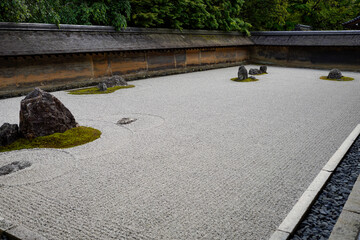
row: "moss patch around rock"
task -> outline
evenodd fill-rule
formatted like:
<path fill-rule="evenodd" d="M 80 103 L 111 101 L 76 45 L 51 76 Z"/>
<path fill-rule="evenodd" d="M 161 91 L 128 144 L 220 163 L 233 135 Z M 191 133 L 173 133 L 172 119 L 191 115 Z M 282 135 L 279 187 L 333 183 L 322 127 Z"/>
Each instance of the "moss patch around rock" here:
<path fill-rule="evenodd" d="M 99 138 L 101 134 L 99 130 L 89 127 L 78 127 L 67 130 L 63 133 L 55 133 L 51 135 L 39 137 L 29 140 L 30 139 L 21 138 L 11 144 L 4 146 L 0 146 L 0 152 L 3 152 L 15 150 L 35 148 L 68 148 L 84 144 L 95 140 Z"/>
<path fill-rule="evenodd" d="M 237 79 L 239 78 L 231 78 L 232 81 L 241 82 L 254 82 L 259 80 L 257 79 L 249 78 L 242 80 Z"/>
<path fill-rule="evenodd" d="M 344 76 L 340 79 L 328 79 L 327 76 L 322 76 L 319 78 L 323 80 L 338 81 L 353 81 L 354 79 L 355 78 L 347 77 Z"/>
<path fill-rule="evenodd" d="M 132 85 L 128 85 L 126 86 L 118 86 L 107 88 L 107 90 L 105 91 L 101 91 L 96 87 L 84 88 L 82 89 L 72 90 L 68 92 L 69 94 L 78 95 L 95 94 L 106 94 L 114 92 L 117 90 L 121 89 L 132 88 L 136 86 Z"/>

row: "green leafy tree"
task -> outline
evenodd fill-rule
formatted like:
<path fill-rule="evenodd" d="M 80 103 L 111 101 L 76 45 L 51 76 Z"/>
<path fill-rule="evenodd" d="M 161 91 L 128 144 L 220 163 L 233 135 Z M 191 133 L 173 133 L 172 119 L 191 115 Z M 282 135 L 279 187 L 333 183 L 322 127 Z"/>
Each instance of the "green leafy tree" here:
<path fill-rule="evenodd" d="M 243 8 L 241 12 L 243 16 L 245 21 L 250 23 L 252 26 L 251 30 L 259 31 L 266 30 L 279 30 L 283 29 L 286 23 L 286 20 L 289 14 L 287 9 L 288 5 L 288 0 L 246 0 Z"/>
<path fill-rule="evenodd" d="M 360 13 L 360 6 L 359 1 L 349 0 L 289 0 L 289 8 L 288 8 L 290 15 L 287 21 L 287 26 L 292 26 L 297 23 L 304 24 L 312 26 L 316 30 L 334 30 L 343 28 L 341 24 L 342 23 L 355 17 Z"/>
<path fill-rule="evenodd" d="M 245 0 L 235 0 L 231 1 L 217 0 L 175 0 L 171 1 L 167 0 L 131 0 L 132 9 L 131 24 L 138 27 L 160 27 L 182 29 L 200 29 L 223 30 L 229 31 L 234 30 L 247 31 L 250 25 L 242 20 L 240 17 L 240 10 Z"/>
<path fill-rule="evenodd" d="M 103 25 L 112 25 L 118 30 L 127 26 L 127 20 L 130 16 L 131 8 L 129 0 L 51 0 L 1 0 L 0 7 L 0 21 L 17 22 L 35 22 L 40 23 L 71 24 L 92 25 L 90 24 Z"/>

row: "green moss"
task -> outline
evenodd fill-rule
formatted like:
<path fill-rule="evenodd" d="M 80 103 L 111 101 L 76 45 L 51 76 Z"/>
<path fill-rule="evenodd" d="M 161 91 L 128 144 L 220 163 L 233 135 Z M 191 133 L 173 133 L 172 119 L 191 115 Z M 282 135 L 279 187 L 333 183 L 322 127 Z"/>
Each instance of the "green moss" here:
<path fill-rule="evenodd" d="M 107 90 L 105 91 L 101 91 L 96 87 L 86 88 L 82 89 L 72 90 L 67 93 L 71 94 L 76 95 L 95 94 L 105 94 L 115 92 L 115 91 L 120 89 L 131 88 L 136 87 L 133 85 L 128 85 L 126 86 L 118 86 L 107 88 Z"/>
<path fill-rule="evenodd" d="M 354 78 L 348 77 L 343 76 L 341 79 L 342 80 L 334 79 L 328 79 L 327 76 L 322 76 L 319 78 L 323 80 L 338 81 L 350 81 L 354 80 Z"/>
<path fill-rule="evenodd" d="M 255 79 L 249 78 L 242 80 L 237 79 L 239 78 L 231 78 L 232 81 L 241 82 L 251 82 L 258 81 L 258 79 Z"/>
<path fill-rule="evenodd" d="M 35 148 L 68 148 L 84 144 L 95 140 L 100 137 L 101 133 L 99 130 L 93 128 L 87 127 L 77 127 L 68 130 L 63 133 L 55 133 L 51 135 L 39 137 L 29 140 L 30 139 L 21 138 L 11 144 L 4 146 L 0 146 L 0 152 L 10 151 L 15 150 Z"/>

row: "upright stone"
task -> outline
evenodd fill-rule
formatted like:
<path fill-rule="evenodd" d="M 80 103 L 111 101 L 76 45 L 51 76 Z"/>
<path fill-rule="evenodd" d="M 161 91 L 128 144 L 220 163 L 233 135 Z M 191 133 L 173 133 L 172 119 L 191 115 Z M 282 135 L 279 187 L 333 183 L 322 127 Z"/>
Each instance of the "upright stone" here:
<path fill-rule="evenodd" d="M 19 128 L 17 124 L 13 124 L 5 123 L 0 127 L 0 146 L 4 146 L 10 144 L 18 139 L 20 136 Z"/>
<path fill-rule="evenodd" d="M 241 65 L 238 70 L 238 80 L 244 80 L 248 78 L 248 73 L 246 68 L 244 67 L 246 66 Z"/>
<path fill-rule="evenodd" d="M 107 85 L 103 82 L 102 82 L 98 84 L 98 87 L 100 91 L 106 91 L 107 89 Z"/>
<path fill-rule="evenodd" d="M 336 69 L 332 69 L 329 73 L 327 78 L 330 79 L 340 79 L 342 78 L 342 74 L 340 70 Z"/>
<path fill-rule="evenodd" d="M 261 73 L 267 73 L 267 66 L 263 65 L 264 66 L 260 66 L 260 69 Z"/>
<path fill-rule="evenodd" d="M 34 88 L 36 89 L 30 93 L 21 101 L 20 118 L 20 131 L 26 138 L 30 139 L 36 137 L 50 135 L 57 132 L 62 133 L 69 129 L 76 127 L 77 125 L 73 115 L 71 113 L 57 98 L 50 94 L 38 88 Z"/>

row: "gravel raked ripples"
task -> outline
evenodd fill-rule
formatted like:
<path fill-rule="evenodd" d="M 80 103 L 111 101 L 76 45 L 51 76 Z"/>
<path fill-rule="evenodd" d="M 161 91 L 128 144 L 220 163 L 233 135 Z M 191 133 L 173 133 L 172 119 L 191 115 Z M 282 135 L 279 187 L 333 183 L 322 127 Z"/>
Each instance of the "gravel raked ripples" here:
<path fill-rule="evenodd" d="M 304 239 L 311 240 L 324 240 L 329 238 L 332 230 L 351 192 L 353 186 L 360 172 L 360 137 L 354 143 L 345 156 L 318 197 L 316 201 L 309 211 L 307 215 L 301 223 L 291 239 L 296 240 Z"/>

